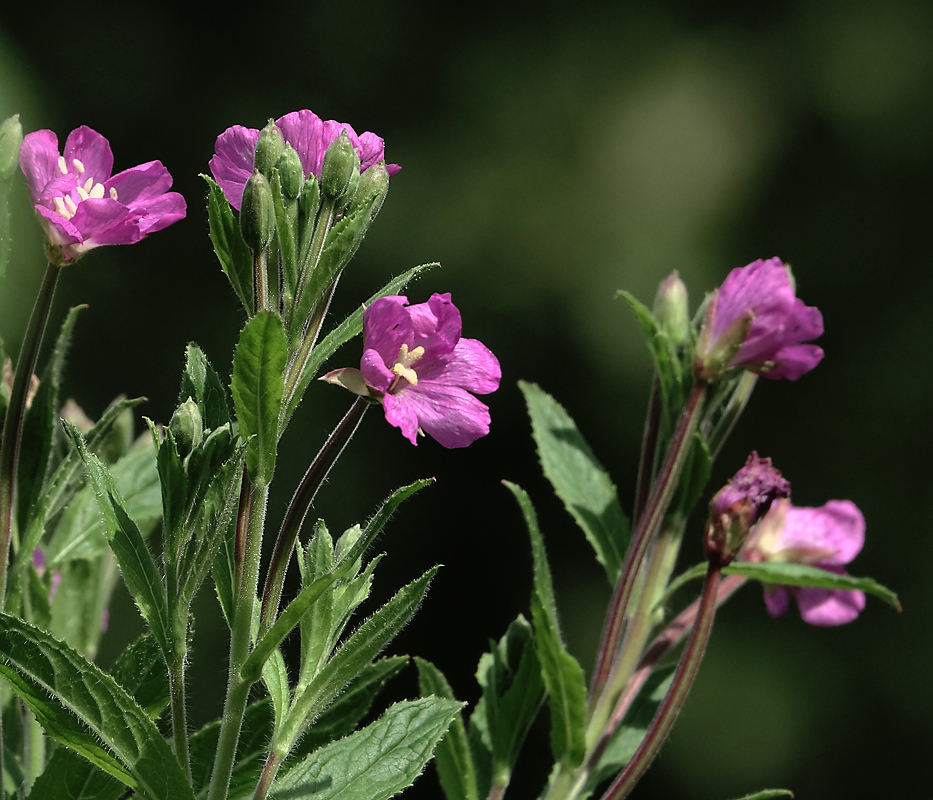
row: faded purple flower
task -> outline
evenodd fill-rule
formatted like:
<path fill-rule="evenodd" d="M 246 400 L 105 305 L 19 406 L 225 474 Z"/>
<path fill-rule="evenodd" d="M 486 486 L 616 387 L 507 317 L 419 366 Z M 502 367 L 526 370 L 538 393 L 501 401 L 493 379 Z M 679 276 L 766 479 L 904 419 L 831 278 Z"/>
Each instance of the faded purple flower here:
<path fill-rule="evenodd" d="M 313 174 L 320 180 L 324 154 L 332 142 L 344 131 L 361 159 L 360 173 L 384 160 L 384 139 L 369 131 L 358 135 L 350 125 L 330 120 L 322 120 L 308 109 L 287 114 L 275 121 L 285 140 L 298 154 L 306 176 Z M 237 125 L 229 128 L 217 137 L 214 154 L 210 162 L 211 172 L 232 206 L 239 210 L 245 183 L 254 171 L 254 156 L 260 130 Z M 387 173 L 391 176 L 401 170 L 397 164 L 386 165 Z"/>
<path fill-rule="evenodd" d="M 20 166 L 27 180 L 28 191 L 48 235 L 50 245 L 60 248 L 62 263 L 71 262 L 89 249 L 104 245 L 136 243 L 150 233 L 164 228 L 185 217 L 186 205 L 182 195 L 169 191 L 173 179 L 160 161 L 151 161 L 112 176 L 113 156 L 107 139 L 87 126 L 82 126 L 69 133 L 63 153 L 59 152 L 57 135 L 49 130 L 39 130 L 25 136 L 19 158 Z"/>
<path fill-rule="evenodd" d="M 729 563 L 742 545 L 750 531 L 766 513 L 775 499 L 789 497 L 791 485 L 772 464 L 770 458 L 761 458 L 754 450 L 749 456 L 746 463 L 712 499 L 706 536 L 707 557 L 715 555 L 723 565 Z"/>
<path fill-rule="evenodd" d="M 847 574 L 843 567 L 854 559 L 863 547 L 865 534 L 865 519 L 855 504 L 846 500 L 832 500 L 819 508 L 797 507 L 782 499 L 774 503 L 769 512 L 753 530 L 741 555 L 742 560 L 757 562 L 767 561 L 806 564 L 840 574 Z M 865 597 L 862 591 L 774 585 L 765 588 L 765 603 L 772 616 L 780 616 L 788 610 L 791 595 L 795 597 L 802 619 L 811 624 L 821 626 L 839 625 L 853 621 L 865 607 Z"/>
<path fill-rule="evenodd" d="M 797 297 L 786 266 L 777 258 L 757 261 L 731 272 L 709 302 L 705 321 L 697 346 L 696 358 L 698 374 L 707 379 L 716 379 L 729 368 L 746 368 L 771 379 L 786 378 L 794 381 L 812 369 L 822 360 L 824 353 L 820 347 L 805 343 L 823 334 L 823 317 L 817 308 L 807 306 Z"/>
<path fill-rule="evenodd" d="M 364 350 L 360 370 L 350 368 L 335 370 L 322 378 L 358 393 L 381 401 L 387 421 L 397 428 L 415 445 L 420 432 L 427 433 L 447 448 L 465 447 L 489 432 L 490 415 L 487 407 L 472 395 L 494 392 L 498 387 L 501 377 L 499 361 L 480 341 L 461 337 L 461 315 L 447 293 L 434 294 L 427 303 L 409 305 L 405 296 L 392 296 L 376 299 L 364 313 Z"/>

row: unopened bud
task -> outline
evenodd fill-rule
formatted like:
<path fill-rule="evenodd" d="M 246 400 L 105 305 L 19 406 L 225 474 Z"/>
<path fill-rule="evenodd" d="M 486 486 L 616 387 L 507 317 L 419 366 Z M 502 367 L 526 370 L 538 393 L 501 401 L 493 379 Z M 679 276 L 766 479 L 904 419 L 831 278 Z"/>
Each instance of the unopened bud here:
<path fill-rule="evenodd" d="M 23 132 L 18 113 L 4 120 L 0 128 L 0 179 L 9 178 L 15 171 L 18 165 L 19 154 L 23 139 Z"/>
<path fill-rule="evenodd" d="M 654 305 L 653 313 L 661 329 L 676 346 L 685 343 L 688 339 L 691 324 L 688 311 L 688 298 L 686 286 L 679 276 L 678 271 L 674 270 L 671 275 L 664 279 L 659 286 Z"/>
<path fill-rule="evenodd" d="M 327 149 L 323 159 L 320 186 L 323 196 L 330 200 L 337 200 L 344 192 L 354 172 L 359 170 L 359 160 L 345 130 L 331 143 Z"/>
<path fill-rule="evenodd" d="M 254 168 L 264 174 L 267 178 L 271 177 L 273 167 L 275 167 L 286 145 L 282 133 L 271 118 L 268 123 L 259 134 L 254 159 Z"/>
<path fill-rule="evenodd" d="M 370 219 L 373 219 L 379 212 L 386 196 L 389 184 L 389 176 L 384 163 L 379 163 L 366 170 L 361 176 L 353 199 L 350 205 L 351 211 L 365 203 L 371 203 Z"/>
<path fill-rule="evenodd" d="M 186 401 L 177 408 L 170 421 L 169 428 L 173 435 L 180 455 L 184 457 L 200 444 L 203 436 L 203 424 L 199 406 L 190 396 Z"/>
<path fill-rule="evenodd" d="M 276 166 L 280 176 L 283 196 L 290 201 L 298 198 L 301 192 L 304 180 L 304 169 L 297 153 L 287 142 L 285 147 L 278 159 Z"/>
<path fill-rule="evenodd" d="M 265 250 L 274 235 L 275 223 L 274 201 L 270 183 L 258 169 L 246 182 L 242 198 L 240 214 L 240 227 L 243 238 L 249 248 L 255 252 Z"/>

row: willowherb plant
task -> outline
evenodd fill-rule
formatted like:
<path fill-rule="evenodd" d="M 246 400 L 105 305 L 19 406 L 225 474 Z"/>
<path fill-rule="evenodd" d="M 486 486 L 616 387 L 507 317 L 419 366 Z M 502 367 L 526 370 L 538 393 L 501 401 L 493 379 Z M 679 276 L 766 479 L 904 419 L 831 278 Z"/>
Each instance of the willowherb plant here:
<path fill-rule="evenodd" d="M 62 152 L 52 131 L 23 134 L 17 117 L 0 127 L 0 266 L 7 254 L 6 203 L 18 162 L 47 240 L 48 268 L 15 365 L 5 363 L 0 389 L 0 673 L 12 690 L 2 692 L 2 793 L 45 800 L 288 798 L 383 800 L 409 787 L 434 756 L 447 800 L 503 797 L 531 723 L 548 702 L 554 767 L 543 797 L 570 800 L 602 790 L 605 800 L 627 797 L 668 735 L 699 667 L 717 608 L 748 580 L 763 582 L 768 612 L 782 614 L 794 595 L 805 622 L 838 625 L 857 618 L 869 592 L 897 606 L 897 597 L 876 582 L 844 572 L 863 544 L 865 521 L 853 502 L 831 501 L 821 508 L 794 507 L 789 480 L 757 452 L 711 500 L 702 539 L 707 561 L 672 578 L 691 511 L 704 495 L 711 465 L 751 396 L 758 376 L 796 380 L 819 364 L 822 316 L 797 298 L 791 272 L 778 258 L 734 270 L 691 319 L 684 285 L 676 273 L 662 283 L 653 311 L 623 292 L 637 315 L 656 364 L 631 525 L 613 483 L 562 406 L 540 387 L 521 382 L 543 471 L 591 544 L 613 590 L 590 680 L 563 643 L 543 539 L 529 495 L 508 481 L 528 526 L 533 557 L 530 620 L 520 615 L 479 663 L 480 698 L 467 719 L 439 668 L 416 658 L 423 697 L 393 704 L 375 721 L 359 727 L 384 684 L 404 667 L 408 658 L 379 656 L 421 604 L 437 567 L 416 578 L 361 624 L 353 614 L 368 597 L 379 559 L 368 550 L 400 503 L 432 482 L 422 480 L 394 491 L 367 521 L 333 537 L 322 519 L 302 538 L 305 518 L 324 480 L 373 404 L 414 445 L 424 433 L 448 448 L 464 447 L 490 432 L 490 409 L 476 397 L 499 389 L 500 362 L 482 342 L 462 336 L 461 313 L 446 293 L 412 304 L 399 292 L 432 264 L 414 268 L 389 282 L 343 322 L 327 330 L 327 311 L 338 280 L 373 222 L 400 167 L 386 163 L 383 139 L 302 110 L 271 120 L 262 130 L 233 125 L 218 137 L 207 181 L 209 230 L 218 260 L 245 312 L 228 381 L 216 373 L 199 347 L 188 345 L 176 410 L 165 426 L 152 421 L 134 438 L 132 411 L 141 400 L 118 399 L 95 423 L 58 397 L 63 363 L 79 308 L 69 311 L 47 365 L 34 375 L 59 275 L 97 246 L 136 243 L 186 215 L 186 205 L 158 160 L 112 175 L 113 159 L 107 139 L 84 125 L 69 134 Z M 357 395 L 296 486 L 276 536 L 265 536 L 267 500 L 282 437 L 303 396 L 331 355 L 362 332 L 361 366 L 335 369 L 320 377 Z M 209 575 L 231 634 L 225 704 L 216 722 L 191 733 L 185 698 L 194 597 Z M 107 621 L 110 594 L 120 574 L 149 628 L 106 673 L 93 662 Z M 699 598 L 668 618 L 674 590 L 702 576 Z M 298 629 L 298 663 L 287 666 L 280 644 Z M 302 588 L 283 599 L 284 576 L 294 560 Z M 676 670 L 664 663 L 683 642 Z M 272 555 L 262 575 L 263 547 Z"/>

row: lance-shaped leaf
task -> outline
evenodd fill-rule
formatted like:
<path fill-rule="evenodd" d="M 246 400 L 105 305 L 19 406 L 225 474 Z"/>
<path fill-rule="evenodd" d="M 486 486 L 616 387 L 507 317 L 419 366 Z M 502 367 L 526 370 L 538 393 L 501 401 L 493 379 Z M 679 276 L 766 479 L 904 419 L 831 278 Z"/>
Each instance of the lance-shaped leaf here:
<path fill-rule="evenodd" d="M 0 614 L 0 668 L 8 680 L 22 678 L 22 684 L 42 687 L 44 696 L 72 712 L 130 773 L 139 797 L 154 800 L 191 800 L 193 794 L 169 746 L 145 711 L 109 676 L 66 645 L 44 632 L 10 615 Z M 31 708 L 35 698 L 23 696 Z"/>
<path fill-rule="evenodd" d="M 616 584 L 631 536 L 630 525 L 619 503 L 617 491 L 608 474 L 598 461 L 573 421 L 561 405 L 534 383 L 518 382 L 526 401 L 542 469 L 566 508 L 584 532 L 605 570 L 611 586 Z"/>
<path fill-rule="evenodd" d="M 579 766 L 585 754 L 585 722 L 586 686 L 583 672 L 577 661 L 567 651 L 561 638 L 550 571 L 535 512 L 527 493 L 517 485 L 504 481 L 505 486 L 514 494 L 522 511 L 530 535 L 534 566 L 534 586 L 531 603 L 536 642 L 541 665 L 543 679 L 548 692 L 551 717 L 551 740 L 552 750 L 556 761 L 565 761 L 572 766 Z"/>
<path fill-rule="evenodd" d="M 234 355 L 232 389 L 241 438 L 248 441 L 246 461 L 250 478 L 258 485 L 266 485 L 271 480 L 275 462 L 278 437 L 279 416 L 284 390 L 283 372 L 287 358 L 287 339 L 281 319 L 275 312 L 263 311 L 248 322 L 242 333 Z"/>
<path fill-rule="evenodd" d="M 220 264 L 237 296 L 243 304 L 247 314 L 252 314 L 253 307 L 252 288 L 252 259 L 248 248 L 241 235 L 238 222 L 221 188 L 209 176 L 201 175 L 209 185 L 208 208 L 210 237 Z"/>
<path fill-rule="evenodd" d="M 28 796 L 28 800 L 118 800 L 126 791 L 126 785 L 79 756 L 65 747 L 59 747 L 53 753 L 44 770 L 36 779 Z"/>
<path fill-rule="evenodd" d="M 74 426 L 63 420 L 66 432 L 70 435 L 83 459 L 104 521 L 105 532 L 122 571 L 127 587 L 134 598 L 154 637 L 168 660 L 172 651 L 168 606 L 164 584 L 154 561 L 136 524 L 129 515 L 122 497 L 110 473 L 97 457 L 87 452 L 84 442 Z"/>
<path fill-rule="evenodd" d="M 219 377 L 210 364 L 202 350 L 193 343 L 186 347 L 186 363 L 182 378 L 178 400 L 180 404 L 189 397 L 193 398 L 199 407 L 204 425 L 209 430 L 214 430 L 231 421 L 226 392 Z"/>
<path fill-rule="evenodd" d="M 289 770 L 273 784 L 271 796 L 274 800 L 314 796 L 314 800 L 386 800 L 409 786 L 421 773 L 451 721 L 457 715 L 462 704 L 449 700 L 432 697 L 393 704 L 380 719 L 360 731 L 320 749 Z"/>

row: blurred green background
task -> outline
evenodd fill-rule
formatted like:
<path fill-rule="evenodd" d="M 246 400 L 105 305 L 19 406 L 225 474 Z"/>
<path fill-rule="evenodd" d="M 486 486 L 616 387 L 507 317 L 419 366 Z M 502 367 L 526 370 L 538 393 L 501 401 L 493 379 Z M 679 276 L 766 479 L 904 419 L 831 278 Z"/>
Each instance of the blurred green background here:
<path fill-rule="evenodd" d="M 539 473 L 517 379 L 535 380 L 563 402 L 617 482 L 629 510 L 652 365 L 629 309 L 612 295 L 625 287 L 650 304 L 659 279 L 678 268 L 697 303 L 730 269 L 774 254 L 793 264 L 802 298 L 824 312 L 826 361 L 796 384 L 763 381 L 714 471 L 714 490 L 756 449 L 784 471 L 801 506 L 851 497 L 866 513 L 869 541 L 851 571 L 873 576 L 900 592 L 903 615 L 872 601 L 858 622 L 840 629 L 811 629 L 793 612 L 772 621 L 752 585 L 723 610 L 694 691 L 661 756 L 636 796 L 724 800 L 768 786 L 790 787 L 798 798 L 928 798 L 933 715 L 930 500 L 931 244 L 933 165 L 933 6 L 925 0 L 742 2 L 494 3 L 292 2 L 275 0 L 244 6 L 43 2 L 0 7 L 0 118 L 19 111 L 26 131 L 90 125 L 111 139 L 118 170 L 155 158 L 164 161 L 190 206 L 186 220 L 134 247 L 98 250 L 63 275 L 56 314 L 87 301 L 68 373 L 67 393 L 95 417 L 117 393 L 147 396 L 144 414 L 166 422 L 174 406 L 185 343 L 194 340 L 225 373 L 243 316 L 214 258 L 206 233 L 203 181 L 215 136 L 233 123 L 261 127 L 267 119 L 304 107 L 384 136 L 388 160 L 402 164 L 380 217 L 337 292 L 332 319 L 339 320 L 392 275 L 429 260 L 445 264 L 409 289 L 413 303 L 448 290 L 463 313 L 465 335 L 483 340 L 503 362 L 503 388 L 490 398 L 492 434 L 464 451 L 446 451 L 428 439 L 414 449 L 372 411 L 315 506 L 336 532 L 366 516 L 393 487 L 432 474 L 438 483 L 401 510 L 380 543 L 389 553 L 377 573 L 375 594 L 382 599 L 435 563 L 445 564 L 422 611 L 390 648 L 431 658 L 447 673 L 459 697 L 476 701 L 472 672 L 482 651 L 528 603 L 531 568 L 522 521 L 500 479 L 522 483 L 536 502 L 553 563 L 562 620 L 572 651 L 589 668 L 609 590 L 585 543 Z M 286 443 L 269 512 L 275 526 L 302 471 L 350 401 L 338 388 L 312 386 Z M 19 340 L 43 269 L 41 235 L 22 192 L 14 216 L 15 262 L 0 290 L 0 334 L 8 347 Z M 204 591 L 197 622 L 191 688 L 196 725 L 220 714 L 226 634 L 209 592 Z M 519 800 L 537 796 L 547 769 L 547 731 L 535 729 L 509 795 Z M 136 635 L 142 623 L 123 595 L 108 634 L 111 654 Z M 700 520 L 683 548 L 685 565 L 700 559 Z M 440 795 L 430 772 L 412 790 L 411 798 Z M 330 367 L 355 365 L 360 352 L 355 344 L 338 353 Z M 394 687 L 398 696 L 417 692 L 412 673 Z"/>

